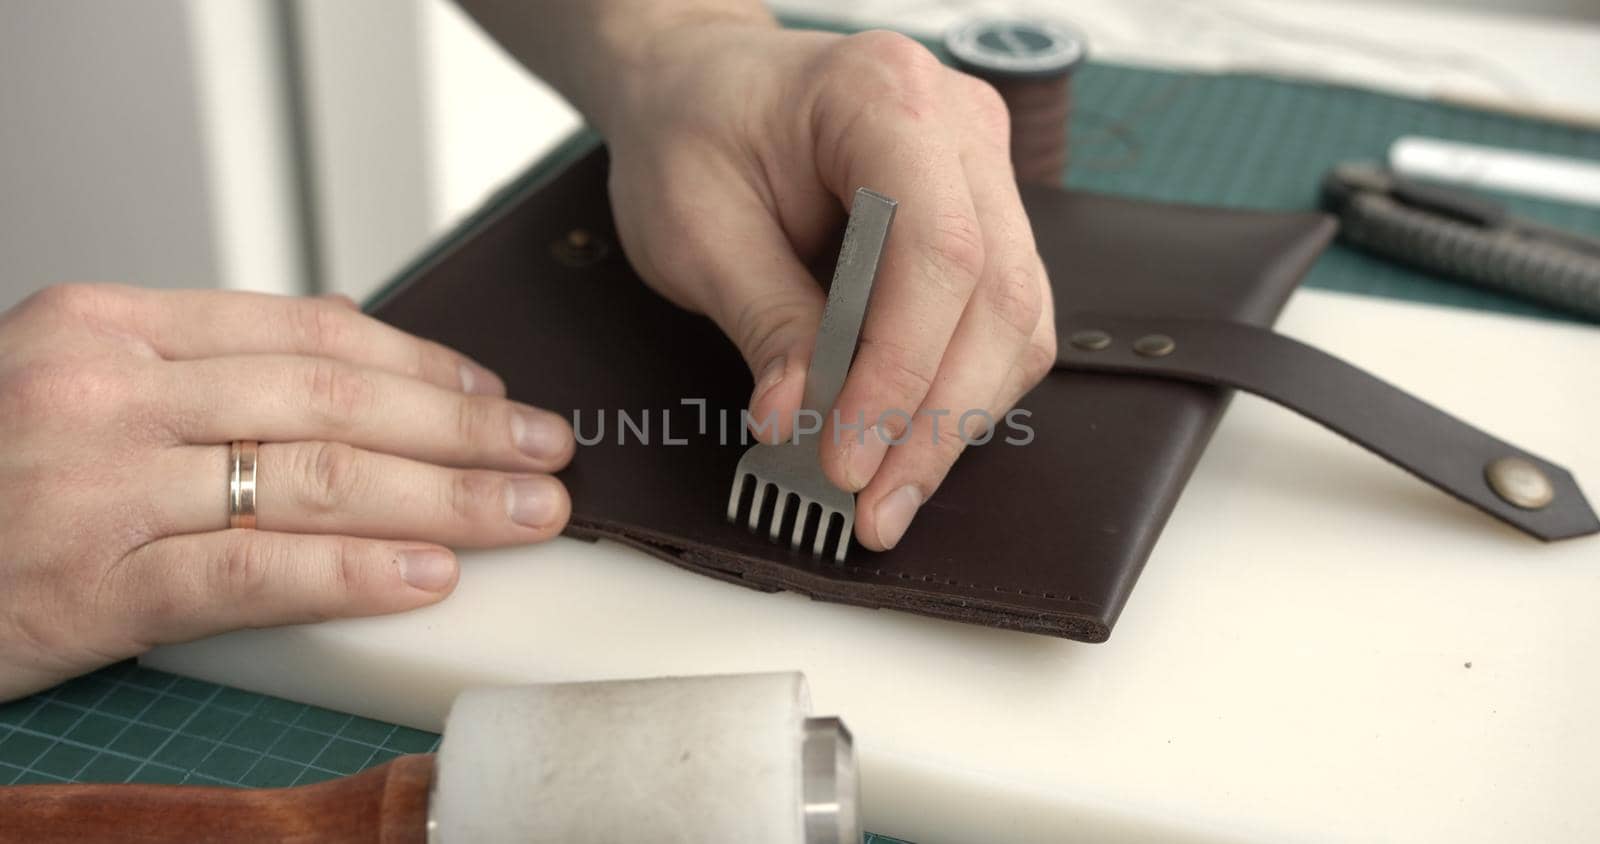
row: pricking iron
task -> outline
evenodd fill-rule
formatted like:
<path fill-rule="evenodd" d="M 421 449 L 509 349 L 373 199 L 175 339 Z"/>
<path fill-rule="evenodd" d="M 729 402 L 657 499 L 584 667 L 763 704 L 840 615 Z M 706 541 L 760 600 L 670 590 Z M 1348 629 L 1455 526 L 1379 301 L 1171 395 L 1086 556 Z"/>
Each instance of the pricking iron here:
<path fill-rule="evenodd" d="M 729 498 L 727 518 L 738 523 L 742 504 L 748 500 L 747 525 L 753 532 L 764 528 L 774 543 L 787 532 L 791 549 L 798 551 L 809 542 L 813 556 L 820 558 L 831 548 L 834 562 L 843 562 L 850 544 L 855 516 L 855 495 L 834 486 L 823 473 L 819 459 L 820 431 L 802 431 L 797 418 L 794 436 L 787 443 L 754 445 L 739 461 Z M 897 202 L 863 187 L 855 194 L 805 384 L 803 407 L 812 420 L 827 420 L 848 373 Z"/>

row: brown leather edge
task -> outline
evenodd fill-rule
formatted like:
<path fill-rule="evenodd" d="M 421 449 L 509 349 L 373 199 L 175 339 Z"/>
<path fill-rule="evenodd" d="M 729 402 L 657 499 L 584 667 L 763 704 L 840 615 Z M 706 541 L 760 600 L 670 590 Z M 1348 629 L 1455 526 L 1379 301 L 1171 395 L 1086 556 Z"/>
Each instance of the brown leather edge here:
<path fill-rule="evenodd" d="M 574 518 L 564 534 L 589 541 L 604 539 L 631 547 L 695 573 L 762 592 L 797 591 L 813 599 L 877 609 L 899 609 L 950 620 L 1012 630 L 1072 638 L 1087 642 L 1104 642 L 1110 635 L 1110 626 L 1101 620 L 1106 610 L 1101 605 L 1067 596 L 1044 597 L 1021 590 L 1003 592 L 1004 600 L 988 599 L 982 591 L 930 575 L 884 574 L 858 566 L 844 566 L 852 575 L 841 579 L 838 566 L 818 566 L 814 573 L 793 563 L 781 564 L 724 552 L 709 546 L 691 546 L 626 525 L 593 523 Z M 927 592 L 908 587 L 919 580 L 938 584 L 944 593 Z M 949 590 L 960 590 L 963 595 L 950 595 Z M 1052 604 L 1073 609 L 1053 609 Z M 1030 604 L 1025 611 L 1018 603 Z"/>

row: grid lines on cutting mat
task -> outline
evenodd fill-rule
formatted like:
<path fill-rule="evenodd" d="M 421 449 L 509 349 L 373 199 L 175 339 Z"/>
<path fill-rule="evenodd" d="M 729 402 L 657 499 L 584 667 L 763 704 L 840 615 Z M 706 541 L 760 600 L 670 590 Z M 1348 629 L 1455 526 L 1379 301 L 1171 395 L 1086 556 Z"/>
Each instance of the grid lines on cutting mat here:
<path fill-rule="evenodd" d="M 1600 161 L 1600 131 L 1347 87 L 1244 74 L 1201 74 L 1090 63 L 1075 75 L 1069 149 L 1068 187 L 1169 202 L 1292 211 L 1316 209 L 1322 177 L 1336 164 L 1352 160 L 1385 161 L 1390 144 L 1404 135 L 1417 135 Z M 1499 292 L 1443 279 L 1336 244 L 1320 257 L 1305 279 L 1306 286 L 1428 303 L 1568 320 L 1581 318 Z M 1600 208 L 1497 193 L 1494 198 L 1514 214 L 1573 231 L 1600 235 Z"/>
<path fill-rule="evenodd" d="M 128 662 L 79 678 L 40 695 L 0 706 L 0 785 L 57 782 L 141 782 L 266 787 L 299 785 L 351 774 L 407 753 L 433 751 L 439 742 L 434 734 L 144 669 Z"/>

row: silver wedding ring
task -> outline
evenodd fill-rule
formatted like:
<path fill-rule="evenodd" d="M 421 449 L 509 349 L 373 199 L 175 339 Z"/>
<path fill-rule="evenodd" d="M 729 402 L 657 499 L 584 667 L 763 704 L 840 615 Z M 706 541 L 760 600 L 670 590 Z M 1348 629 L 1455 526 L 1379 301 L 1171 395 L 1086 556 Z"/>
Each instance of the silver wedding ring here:
<path fill-rule="evenodd" d="M 256 473 L 258 441 L 233 441 L 230 451 L 229 505 L 229 527 L 251 529 L 256 525 L 255 507 L 256 501 Z"/>

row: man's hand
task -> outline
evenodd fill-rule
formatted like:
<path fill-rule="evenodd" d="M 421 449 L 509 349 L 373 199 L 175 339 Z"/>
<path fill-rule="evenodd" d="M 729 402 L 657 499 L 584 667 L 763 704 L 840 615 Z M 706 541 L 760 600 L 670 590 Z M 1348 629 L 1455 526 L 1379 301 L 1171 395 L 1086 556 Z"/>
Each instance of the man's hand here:
<path fill-rule="evenodd" d="M 554 414 L 509 402 L 499 378 L 450 349 L 415 338 L 360 314 L 348 300 L 287 298 L 208 291 L 162 292 L 104 285 L 50 287 L 0 317 L 0 701 L 23 694 L 156 646 L 235 629 L 400 611 L 436 602 L 454 587 L 457 560 L 443 545 L 488 546 L 535 542 L 558 534 L 571 511 L 565 489 L 548 474 L 568 462 L 575 446 L 567 422 Z M 258 439 L 256 530 L 228 529 L 229 442 Z"/>
<path fill-rule="evenodd" d="M 835 484 L 858 493 L 857 538 L 870 549 L 892 548 L 965 447 L 958 420 L 971 409 L 997 420 L 1046 373 L 1056 354 L 1049 289 L 1009 163 L 1007 109 L 987 84 L 944 67 L 922 45 L 897 34 L 877 32 L 846 37 L 739 24 L 700 24 L 663 33 L 651 52 L 653 71 L 630 76 L 608 132 L 613 158 L 611 192 L 624 247 L 643 276 L 669 299 L 710 316 L 738 346 L 756 379 L 750 409 L 757 421 L 776 417 L 779 437 L 786 437 L 800 402 L 825 295 L 807 268 L 836 234 L 853 190 L 864 185 L 901 203 L 856 359 L 823 435 L 822 464 Z M 862 436 L 831 429 L 835 421 L 885 428 Z M 965 434 L 979 435 L 984 417 L 973 415 Z"/>
<path fill-rule="evenodd" d="M 897 199 L 900 205 L 854 365 L 835 407 L 839 422 L 884 427 L 863 437 L 824 428 L 822 463 L 833 482 L 858 494 L 856 537 L 870 549 L 892 548 L 965 447 L 958 420 L 970 410 L 998 421 L 1047 372 L 1055 357 L 1054 307 L 1008 158 L 1008 116 L 1003 101 L 989 85 L 941 65 L 932 54 L 910 38 L 882 31 L 849 36 L 779 29 L 752 4 L 731 0 L 599 0 L 589 4 L 464 2 L 512 51 L 567 92 L 606 136 L 612 152 L 611 194 L 626 253 L 645 279 L 670 300 L 711 317 L 740 348 L 754 376 L 751 411 L 757 420 L 776 418 L 779 437 L 787 436 L 800 401 L 825 294 L 808 269 L 830 245 L 856 187 L 866 186 Z M 978 436 L 984 416 L 972 415 L 964 434 Z M 541 24 L 532 31 L 516 10 Z"/>

